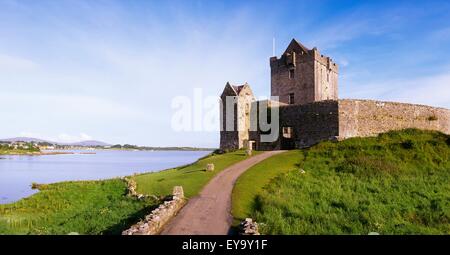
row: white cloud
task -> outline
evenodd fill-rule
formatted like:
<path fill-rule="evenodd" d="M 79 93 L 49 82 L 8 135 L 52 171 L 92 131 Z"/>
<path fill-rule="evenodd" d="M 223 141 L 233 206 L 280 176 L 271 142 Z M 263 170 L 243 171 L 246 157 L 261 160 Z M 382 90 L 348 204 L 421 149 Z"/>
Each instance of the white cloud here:
<path fill-rule="evenodd" d="M 19 137 L 28 137 L 42 139 L 47 140 L 51 140 L 47 138 L 49 137 L 45 137 L 41 134 L 36 133 L 28 131 L 23 131 L 19 133 Z"/>
<path fill-rule="evenodd" d="M 57 136 L 57 142 L 70 143 L 82 141 L 90 140 L 94 139 L 92 137 L 84 133 L 80 133 L 79 135 L 71 135 L 63 133 Z"/>
<path fill-rule="evenodd" d="M 320 49 L 328 49 L 340 46 L 344 43 L 366 36 L 380 36 L 394 33 L 395 31 L 404 26 L 409 26 L 411 21 L 408 15 L 402 15 L 407 12 L 417 18 L 421 17 L 426 11 L 419 9 L 421 8 L 403 7 L 392 7 L 388 10 L 384 9 L 381 11 L 362 5 L 362 6 L 351 11 L 329 18 L 324 26 L 321 26 L 314 30 L 309 38 L 312 38 L 311 42 Z"/>
<path fill-rule="evenodd" d="M 82 133 L 75 135 L 65 133 L 61 133 L 55 136 L 42 134 L 40 133 L 33 132 L 27 131 L 23 131 L 19 133 L 19 137 L 27 137 L 41 139 L 53 142 L 64 143 L 72 143 L 89 140 L 93 140 L 93 137 L 85 133 Z"/>
<path fill-rule="evenodd" d="M 343 67 L 347 67 L 349 65 L 349 61 L 347 60 L 348 59 L 342 58 L 338 60 L 338 64 Z"/>
<path fill-rule="evenodd" d="M 19 57 L 0 54 L 0 69 L 5 70 L 12 70 L 17 71 L 30 70 L 35 69 L 38 65 L 34 62 L 28 59 Z"/>
<path fill-rule="evenodd" d="M 104 98 L 92 96 L 76 95 L 44 94 L 34 94 L 2 93 L 0 96 L 0 108 L 13 110 L 15 106 L 21 109 L 27 109 L 28 113 L 37 112 L 43 112 L 49 114 L 60 114 L 66 117 L 80 116 L 83 117 L 109 118 L 113 117 L 124 118 L 134 118 L 143 117 L 144 115 L 141 111 L 120 103 Z"/>

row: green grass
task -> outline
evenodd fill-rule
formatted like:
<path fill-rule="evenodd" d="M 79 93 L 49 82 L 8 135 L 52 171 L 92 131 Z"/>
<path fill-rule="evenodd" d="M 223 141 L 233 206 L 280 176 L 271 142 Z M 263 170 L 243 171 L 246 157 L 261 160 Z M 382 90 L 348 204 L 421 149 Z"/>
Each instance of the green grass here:
<path fill-rule="evenodd" d="M 382 234 L 450 234 L 450 136 L 435 132 L 411 130 L 391 132 L 372 138 L 356 138 L 338 142 L 324 142 L 309 149 L 292 151 L 272 157 L 248 170 L 238 181 L 233 193 L 233 215 L 237 218 L 252 217 L 262 224 L 261 231 L 266 234 L 367 234 L 371 232 L 378 232 Z M 299 172 L 300 167 L 305 170 L 305 175 Z"/>
<path fill-rule="evenodd" d="M 24 149 L 10 149 L 0 148 L 0 155 L 27 155 L 40 152 L 40 150 L 36 148 Z"/>
<path fill-rule="evenodd" d="M 237 181 L 233 190 L 232 197 L 233 204 L 232 209 L 232 213 L 235 218 L 241 221 L 251 214 L 251 208 L 256 208 L 255 200 L 256 196 L 262 192 L 264 187 L 274 178 L 281 173 L 283 173 L 293 169 L 293 167 L 298 161 L 298 151 L 289 151 L 267 159 L 256 165 L 242 174 Z M 276 167 L 272 166 L 276 165 Z"/>
<path fill-rule="evenodd" d="M 139 201 L 126 195 L 126 185 L 120 178 L 102 181 L 90 181 L 64 182 L 46 185 L 36 194 L 12 204 L 0 205 L 0 234 L 67 234 L 73 232 L 81 234 L 119 234 L 126 228 L 150 211 L 156 204 L 154 200 Z"/>
<path fill-rule="evenodd" d="M 208 181 L 218 173 L 227 167 L 247 158 L 244 151 L 241 150 L 221 155 L 210 155 L 190 165 L 158 172 L 138 175 L 134 177 L 137 183 L 137 190 L 139 193 L 159 195 L 171 194 L 173 186 L 183 186 L 185 196 L 189 198 L 197 194 Z M 211 172 L 204 171 L 208 163 L 213 163 L 215 166 L 215 170 Z M 255 151 L 254 155 L 261 153 Z"/>
<path fill-rule="evenodd" d="M 40 192 L 11 204 L 0 205 L 0 234 L 67 234 L 74 232 L 81 234 L 118 234 L 142 218 L 158 205 L 159 201 L 149 198 L 143 201 L 128 196 L 125 182 L 119 179 L 111 179 L 100 181 L 87 181 L 65 182 L 46 185 L 40 185 Z M 231 165 L 247 158 L 242 150 L 219 155 L 209 155 L 190 165 L 160 172 L 133 176 L 137 181 L 138 192 L 164 196 L 172 193 L 173 186 L 182 185 L 188 197 L 195 195 L 212 177 L 222 170 Z M 215 163 L 215 172 L 203 171 L 207 163 Z"/>

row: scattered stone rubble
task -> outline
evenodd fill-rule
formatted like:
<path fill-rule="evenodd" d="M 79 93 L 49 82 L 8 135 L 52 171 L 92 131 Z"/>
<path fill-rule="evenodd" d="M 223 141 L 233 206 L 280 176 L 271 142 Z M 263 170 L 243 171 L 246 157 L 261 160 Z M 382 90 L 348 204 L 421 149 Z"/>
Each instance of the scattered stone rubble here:
<path fill-rule="evenodd" d="M 182 186 L 174 186 L 172 195 L 170 199 L 165 201 L 161 204 L 148 215 L 142 220 L 128 229 L 122 232 L 122 235 L 155 235 L 159 233 L 167 222 L 178 213 L 179 210 L 184 206 L 185 202 L 184 194 Z"/>
<path fill-rule="evenodd" d="M 240 230 L 239 234 L 242 235 L 260 235 L 259 230 L 258 223 L 254 222 L 251 218 L 246 218 L 245 220 L 240 223 Z"/>
<path fill-rule="evenodd" d="M 305 174 L 307 172 L 303 169 L 301 169 L 298 171 L 302 174 Z"/>
<path fill-rule="evenodd" d="M 149 196 L 142 194 L 141 194 L 136 191 L 137 189 L 137 185 L 135 180 L 130 178 L 124 177 L 123 180 L 127 183 L 128 195 L 134 197 L 138 198 L 139 199 L 143 199 Z"/>
<path fill-rule="evenodd" d="M 214 166 L 215 168 L 214 164 L 210 163 L 211 164 L 207 164 L 206 167 L 206 171 L 214 171 Z"/>

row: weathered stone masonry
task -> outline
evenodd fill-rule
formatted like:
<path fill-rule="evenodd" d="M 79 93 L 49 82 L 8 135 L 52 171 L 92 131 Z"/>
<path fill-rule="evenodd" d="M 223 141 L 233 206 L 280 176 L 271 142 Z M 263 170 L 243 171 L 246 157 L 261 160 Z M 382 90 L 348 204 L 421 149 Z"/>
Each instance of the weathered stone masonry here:
<path fill-rule="evenodd" d="M 220 147 L 228 149 L 238 149 L 244 147 L 244 143 L 249 140 L 250 117 L 251 105 L 254 100 L 254 97 L 249 85 L 247 84 L 236 86 L 227 83 L 221 97 L 222 102 L 223 102 L 221 110 L 221 134 Z M 225 114 L 229 105 L 232 109 L 233 113 Z M 227 127 L 227 118 L 229 118 L 228 122 L 233 127 Z M 234 101 L 230 102 L 231 98 Z"/>
<path fill-rule="evenodd" d="M 399 130 L 409 128 L 414 128 L 439 131 L 450 135 L 450 110 L 443 108 L 439 108 L 422 105 L 391 102 L 386 102 L 370 100 L 339 100 L 339 138 L 343 139 L 351 137 L 361 137 L 372 136 L 392 130 Z"/>
<path fill-rule="evenodd" d="M 162 229 L 179 211 L 186 203 L 184 196 L 183 188 L 180 186 L 175 186 L 173 190 L 173 194 L 171 198 L 165 201 L 161 204 L 142 220 L 132 226 L 128 229 L 123 231 L 121 235 L 155 235 L 159 233 Z"/>
<path fill-rule="evenodd" d="M 338 98 L 338 65 L 333 62 L 331 58 L 324 56 L 314 47 L 311 51 L 294 39 L 293 39 L 283 54 L 280 58 L 274 57 L 270 58 L 271 76 L 271 96 L 278 96 L 280 102 L 288 104 L 304 104 L 324 100 L 332 100 Z M 290 101 L 290 95 L 294 101 Z"/>
<path fill-rule="evenodd" d="M 223 107 L 221 112 L 222 128 L 220 145 L 222 149 L 237 149 L 244 148 L 248 144 L 254 144 L 254 149 L 261 150 L 273 150 L 299 148 L 310 146 L 324 140 L 340 140 L 353 137 L 360 137 L 373 136 L 387 131 L 414 128 L 439 131 L 450 135 L 450 110 L 446 109 L 414 104 L 368 100 L 338 99 L 338 66 L 328 57 L 321 55 L 315 47 L 311 51 L 295 40 L 293 40 L 280 58 L 274 57 L 270 58 L 271 74 L 271 95 L 279 97 L 278 102 L 268 101 L 271 108 L 278 107 L 279 111 L 279 132 L 278 140 L 268 143 L 260 142 L 261 135 L 268 134 L 258 128 L 254 131 L 249 129 L 249 123 L 258 123 L 258 117 L 259 105 L 264 101 L 255 101 L 249 85 L 232 86 L 228 82 L 221 97 L 223 102 L 228 95 L 236 98 L 233 110 L 238 113 L 233 121 L 234 126 L 238 130 L 230 131 L 225 130 L 223 123 L 229 114 Z M 255 110 L 255 115 L 251 114 Z"/>
<path fill-rule="evenodd" d="M 279 110 L 280 114 L 280 127 L 279 138 L 276 142 L 270 143 L 260 143 L 258 138 L 261 132 L 250 132 L 250 139 L 256 141 L 256 147 L 260 150 L 272 150 L 298 148 L 310 146 L 324 140 L 341 140 L 353 137 L 363 137 L 372 136 L 392 130 L 399 130 L 409 128 L 415 128 L 427 130 L 434 130 L 450 134 L 450 110 L 442 108 L 437 108 L 423 105 L 367 100 L 355 100 L 346 99 L 342 100 L 333 100 L 323 101 L 301 105 L 281 105 Z M 283 127 L 292 127 L 293 131 L 291 139 L 285 138 L 283 132 Z"/>

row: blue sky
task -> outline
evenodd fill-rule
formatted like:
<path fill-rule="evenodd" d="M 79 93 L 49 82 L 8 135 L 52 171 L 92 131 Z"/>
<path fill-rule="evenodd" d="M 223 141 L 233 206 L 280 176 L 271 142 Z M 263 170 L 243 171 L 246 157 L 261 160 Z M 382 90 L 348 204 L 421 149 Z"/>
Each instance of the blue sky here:
<path fill-rule="evenodd" d="M 364 98 L 417 103 L 450 108 L 450 1 L 165 1 L 62 1 L 0 0 L 0 104 L 2 119 L 0 127 L 0 137 L 32 136 L 61 141 L 95 139 L 113 143 L 128 143 L 159 146 L 218 146 L 218 132 L 177 132 L 171 129 L 172 108 L 170 103 L 174 96 L 192 96 L 194 88 L 202 88 L 204 95 L 215 96 L 220 94 L 226 82 L 238 83 L 249 82 L 257 96 L 270 95 L 269 58 L 272 54 L 272 38 L 276 37 L 276 54 L 280 55 L 293 37 L 309 47 L 317 47 L 323 53 L 330 56 L 340 65 L 339 98 Z"/>

